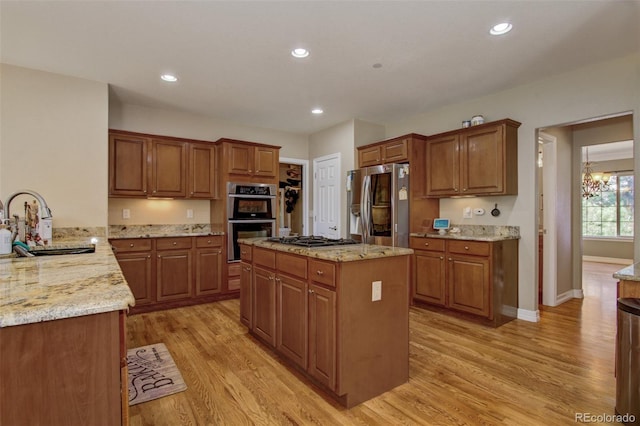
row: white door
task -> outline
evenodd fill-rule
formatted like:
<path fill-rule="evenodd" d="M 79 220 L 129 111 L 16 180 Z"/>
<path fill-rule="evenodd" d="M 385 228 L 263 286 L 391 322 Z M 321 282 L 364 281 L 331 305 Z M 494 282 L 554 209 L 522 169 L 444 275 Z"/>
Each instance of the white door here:
<path fill-rule="evenodd" d="M 556 137 L 540 132 L 538 137 L 543 143 L 543 187 L 542 192 L 544 200 L 543 211 L 543 299 L 543 305 L 552 306 L 558 306 L 557 295 L 557 257 L 556 253 L 557 247 L 556 219 L 557 175 L 557 142 Z"/>
<path fill-rule="evenodd" d="M 340 202 L 341 194 L 340 154 L 338 153 L 322 157 L 313 160 L 314 178 L 314 199 L 313 203 L 314 209 L 314 235 L 323 236 L 329 238 L 339 238 L 340 232 L 340 228 L 341 206 Z"/>

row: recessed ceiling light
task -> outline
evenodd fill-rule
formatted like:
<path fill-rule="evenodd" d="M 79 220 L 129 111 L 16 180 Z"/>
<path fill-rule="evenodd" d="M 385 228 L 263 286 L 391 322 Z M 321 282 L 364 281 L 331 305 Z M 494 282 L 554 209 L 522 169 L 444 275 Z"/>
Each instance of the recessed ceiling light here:
<path fill-rule="evenodd" d="M 176 76 L 169 74 L 164 74 L 160 76 L 162 80 L 168 82 L 175 82 L 178 80 Z"/>
<path fill-rule="evenodd" d="M 493 35 L 502 35 L 508 33 L 512 28 L 512 24 L 505 22 L 504 23 L 500 23 L 493 26 L 490 30 L 490 34 Z"/>
<path fill-rule="evenodd" d="M 323 113 L 324 112 L 323 109 L 319 108 L 315 108 L 311 110 L 311 113 L 314 114 L 318 115 Z"/>
<path fill-rule="evenodd" d="M 309 52 L 307 49 L 301 48 L 297 48 L 291 51 L 291 55 L 295 57 L 296 58 L 305 58 L 309 56 Z"/>

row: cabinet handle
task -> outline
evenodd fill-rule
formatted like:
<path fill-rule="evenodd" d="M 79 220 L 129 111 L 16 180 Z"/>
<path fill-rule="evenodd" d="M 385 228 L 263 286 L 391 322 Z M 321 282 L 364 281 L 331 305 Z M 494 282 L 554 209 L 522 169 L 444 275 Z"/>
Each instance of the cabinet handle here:
<path fill-rule="evenodd" d="M 218 252 L 216 253 L 221 254 L 222 252 L 222 250 L 218 250 Z"/>
<path fill-rule="evenodd" d="M 464 187 L 463 192 L 466 192 L 467 190 L 467 188 L 465 188 Z"/>
<path fill-rule="evenodd" d="M 321 276 L 325 273 L 323 271 L 319 270 L 316 271 L 317 275 Z"/>
<path fill-rule="evenodd" d="M 189 193 L 192 195 L 195 193 L 192 191 Z"/>
<path fill-rule="evenodd" d="M 153 193 L 156 193 L 156 190 L 153 190 Z"/>
<path fill-rule="evenodd" d="M 134 247 L 134 243 L 132 243 L 131 242 L 130 247 Z"/>
<path fill-rule="evenodd" d="M 428 246 L 429 246 L 429 243 L 428 242 L 423 245 Z"/>
<path fill-rule="evenodd" d="M 443 260 L 445 258 L 442 256 L 440 256 L 440 260 Z"/>
<path fill-rule="evenodd" d="M 280 278 L 276 278 L 275 281 L 277 282 L 281 282 Z"/>
<path fill-rule="evenodd" d="M 207 241 L 208 244 L 212 244 L 212 241 L 210 240 Z"/>
<path fill-rule="evenodd" d="M 467 246 L 464 247 L 465 250 L 469 250 L 469 247 Z"/>
<path fill-rule="evenodd" d="M 243 255 L 246 255 L 248 253 L 245 251 L 241 251 L 242 256 Z"/>
<path fill-rule="evenodd" d="M 309 294 L 313 294 L 314 292 L 314 290 L 310 289 L 308 291 Z"/>
<path fill-rule="evenodd" d="M 449 261 L 452 261 L 452 258 L 448 258 Z"/>
<path fill-rule="evenodd" d="M 458 192 L 458 188 L 454 188 L 454 191 L 457 192 Z"/>
<path fill-rule="evenodd" d="M 273 276 L 269 276 L 269 280 L 273 281 L 274 279 L 274 277 Z"/>
<path fill-rule="evenodd" d="M 176 244 L 177 246 L 177 242 L 173 242 L 174 247 Z"/>

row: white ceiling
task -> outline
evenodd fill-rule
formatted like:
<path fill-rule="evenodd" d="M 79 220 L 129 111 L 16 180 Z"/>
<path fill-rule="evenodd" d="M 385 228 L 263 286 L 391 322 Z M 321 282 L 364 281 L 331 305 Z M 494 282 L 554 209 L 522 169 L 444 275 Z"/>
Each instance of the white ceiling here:
<path fill-rule="evenodd" d="M 54 1 L 0 1 L 0 59 L 5 63 L 109 83 L 111 96 L 120 102 L 183 110 L 247 125 L 308 134 L 355 117 L 382 124 L 461 100 L 479 96 L 640 50 L 640 1 L 343 1 Z M 489 26 L 502 21 L 510 21 L 515 27 L 508 35 L 496 38 L 488 35 Z M 288 52 L 299 45 L 312 51 L 307 60 L 295 60 Z M 160 73 L 173 72 L 181 79 L 172 86 L 159 80 Z M 312 116 L 309 110 L 317 105 L 325 109 L 323 116 Z"/>

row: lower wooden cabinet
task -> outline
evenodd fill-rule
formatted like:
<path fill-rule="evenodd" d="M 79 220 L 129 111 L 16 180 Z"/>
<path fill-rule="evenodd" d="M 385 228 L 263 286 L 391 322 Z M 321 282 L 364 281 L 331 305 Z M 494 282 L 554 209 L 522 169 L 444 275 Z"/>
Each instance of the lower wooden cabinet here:
<path fill-rule="evenodd" d="M 238 292 L 226 291 L 222 285 L 222 270 L 224 254 L 222 236 L 213 236 L 111 239 L 110 242 L 123 274 L 132 291 L 137 305 L 131 309 L 131 314 L 198 303 L 203 303 L 235 296 Z"/>
<path fill-rule="evenodd" d="M 474 315 L 488 321 L 495 327 L 517 317 L 518 273 L 518 240 L 486 241 L 452 240 L 424 237 L 410 237 L 410 246 L 414 251 L 412 297 L 414 301 L 426 303 Z"/>
<path fill-rule="evenodd" d="M 350 407 L 408 381 L 408 313 L 409 255 L 350 262 L 333 262 L 257 246 L 242 246 L 249 251 L 241 263 L 240 321 L 249 328 L 251 333 L 328 391 L 344 405 Z M 382 281 L 382 300 L 372 301 L 372 281 Z"/>

